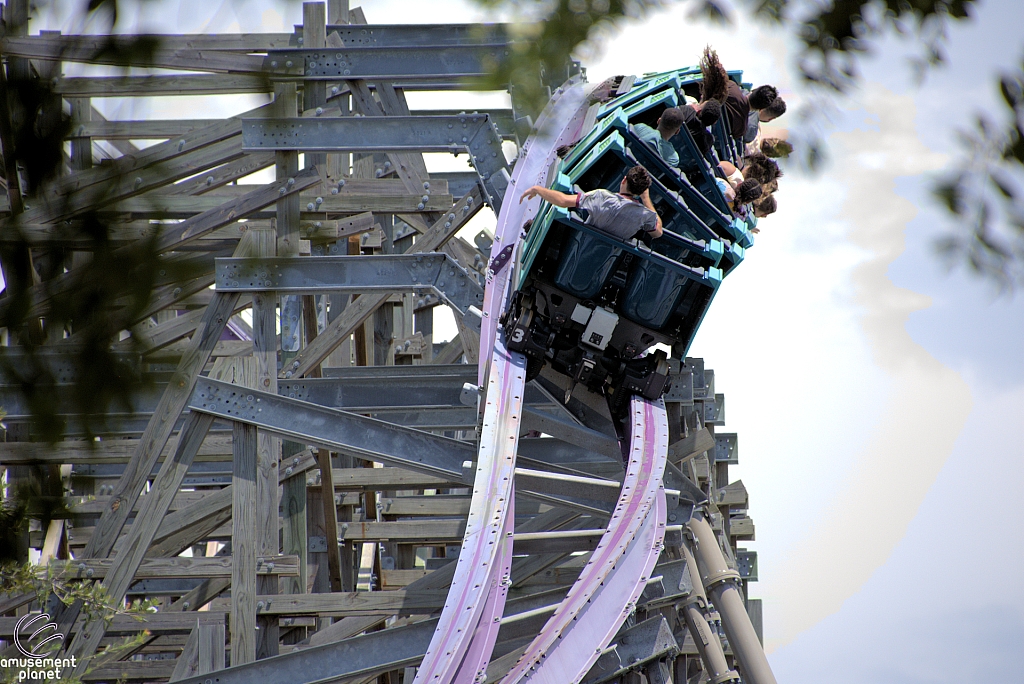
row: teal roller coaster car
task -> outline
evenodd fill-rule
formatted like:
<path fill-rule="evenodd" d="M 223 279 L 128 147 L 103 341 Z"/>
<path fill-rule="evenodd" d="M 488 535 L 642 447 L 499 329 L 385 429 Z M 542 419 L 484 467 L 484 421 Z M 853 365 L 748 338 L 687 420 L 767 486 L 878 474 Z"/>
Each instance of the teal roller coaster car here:
<path fill-rule="evenodd" d="M 686 69 L 650 77 L 599 109 L 595 124 L 563 157 L 549 186 L 566 193 L 604 188 L 616 192 L 627 171 L 640 162 L 652 175 L 650 198 L 663 223 L 663 236 L 652 241 L 618 239 L 585 223 L 584 217 L 544 203 L 529 227 L 513 278 L 514 294 L 502 319 L 508 348 L 526 354 L 528 379 L 536 376 L 546 364 L 570 378 L 570 388 L 580 385 L 607 396 L 613 409 L 622 410 L 633 393 L 655 400 L 669 387 L 667 354 L 651 348 L 661 344 L 685 354 L 723 278 L 742 261 L 752 239 L 744 224 L 733 218 L 710 173 L 715 153 L 707 160 L 690 140 L 674 140 L 683 168 L 670 167 L 632 131 L 636 123 L 653 124 L 663 110 L 682 101 L 685 87 L 701 77 L 698 70 Z M 727 149 L 718 139 L 726 132 L 713 128 L 717 148 Z M 685 126 L 677 137 L 690 136 Z"/>

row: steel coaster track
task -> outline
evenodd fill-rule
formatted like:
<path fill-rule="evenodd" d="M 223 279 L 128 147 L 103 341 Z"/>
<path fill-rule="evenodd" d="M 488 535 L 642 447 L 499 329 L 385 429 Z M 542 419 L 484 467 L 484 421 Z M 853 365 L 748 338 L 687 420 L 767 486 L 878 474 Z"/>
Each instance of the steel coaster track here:
<path fill-rule="evenodd" d="M 515 254 L 497 274 L 489 273 L 481 327 L 479 381 L 484 408 L 474 488 L 469 517 L 453 581 L 435 632 L 414 680 L 415 684 L 482 681 L 496 640 L 511 576 L 515 459 L 525 386 L 525 359 L 521 354 L 508 352 L 496 333 L 496 323 L 505 307 Z M 510 191 L 544 183 L 558 146 L 576 138 L 586 110 L 586 93 L 583 82 L 576 78 L 557 91 L 538 121 L 537 132 L 523 146 L 509 187 Z M 502 203 L 492 254 L 509 245 L 516 250 L 521 227 L 537 208 L 511 201 Z"/>
<path fill-rule="evenodd" d="M 632 611 L 661 552 L 665 530 L 666 502 L 662 481 L 667 457 L 668 425 L 663 400 L 653 402 L 634 396 L 631 401 L 631 430 L 629 460 L 621 494 L 601 541 L 569 593 L 505 678 L 501 684 L 515 684 L 528 681 L 549 684 L 577 683 L 582 679 Z"/>

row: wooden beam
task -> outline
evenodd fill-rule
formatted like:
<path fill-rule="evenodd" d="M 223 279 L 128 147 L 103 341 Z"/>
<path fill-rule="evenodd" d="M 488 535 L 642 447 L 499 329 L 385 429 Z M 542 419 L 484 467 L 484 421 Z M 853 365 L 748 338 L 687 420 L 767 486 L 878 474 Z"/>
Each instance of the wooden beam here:
<path fill-rule="evenodd" d="M 424 590 L 420 591 L 396 590 L 395 591 L 339 592 L 328 594 L 305 594 L 258 596 L 256 601 L 265 603 L 260 614 L 271 615 L 299 615 L 308 614 L 324 616 L 338 616 L 412 614 L 429 614 L 442 608 L 447 594 L 447 590 Z"/>
<path fill-rule="evenodd" d="M 158 191 L 166 194 L 183 195 L 200 195 L 220 188 L 268 167 L 274 163 L 274 153 L 246 153 L 240 159 L 209 170 L 198 177 L 188 179 L 170 186 L 166 186 Z"/>
<path fill-rule="evenodd" d="M 668 449 L 668 457 L 671 462 L 678 465 L 687 461 L 698 455 L 715 448 L 715 438 L 707 428 L 703 428 L 692 433 L 686 437 L 670 445 Z"/>
<path fill-rule="evenodd" d="M 253 426 L 236 422 L 233 427 L 234 463 L 232 485 L 232 518 L 234 522 L 232 538 L 232 550 L 233 556 L 231 594 L 231 667 L 256 660 L 256 603 L 257 513 L 256 509 L 257 491 L 257 429 Z"/>
<path fill-rule="evenodd" d="M 230 578 L 232 573 L 232 556 L 217 556 L 215 557 L 195 557 L 149 558 L 141 561 L 133 577 L 133 582 L 143 579 L 214 578 Z M 68 569 L 71 574 L 64 574 L 63 579 L 103 579 L 110 576 L 115 564 L 115 559 L 86 559 L 72 562 Z M 293 555 L 278 555 L 268 557 L 258 556 L 256 560 L 256 574 L 267 575 L 298 576 L 299 558 Z M 50 564 L 58 572 L 65 567 L 65 562 L 55 561 Z"/>

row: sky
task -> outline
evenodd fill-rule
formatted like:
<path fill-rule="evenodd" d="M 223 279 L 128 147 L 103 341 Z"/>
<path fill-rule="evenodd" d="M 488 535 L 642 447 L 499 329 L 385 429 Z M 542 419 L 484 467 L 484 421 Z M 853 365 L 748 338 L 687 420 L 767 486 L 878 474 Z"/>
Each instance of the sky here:
<path fill-rule="evenodd" d="M 837 106 L 825 131 L 831 160 L 822 172 L 810 176 L 789 165 L 777 196 L 781 208 L 767 220 L 746 260 L 724 283 L 689 352 L 715 370 L 717 391 L 726 393 L 726 431 L 739 433 L 740 463 L 731 473 L 746 484 L 757 529 L 760 580 L 750 592 L 764 600 L 766 649 L 780 683 L 889 684 L 1024 682 L 1024 584 L 1014 576 L 1024 562 L 1024 391 L 1024 296 L 1008 297 L 960 270 L 948 271 L 932 246 L 951 226 L 930 197 L 930 186 L 956 158 L 955 131 L 997 101 L 993 70 L 1021 59 L 1024 6 L 1016 0 L 982 2 L 973 20 L 949 32 L 949 63 L 916 83 L 906 65 L 907 45 L 887 40 L 863 64 L 862 86 Z M 665 70 L 695 63 L 705 43 L 715 47 L 727 68 L 743 68 L 745 81 L 777 84 L 794 112 L 806 96 L 793 68 L 794 45 L 785 34 L 740 21 L 725 29 L 690 21 L 683 3 L 666 3 L 666 8 L 625 26 L 583 56 L 591 82 L 615 74 Z M 186 2 L 145 4 L 141 14 L 125 4 L 124 27 L 178 32 L 282 30 L 301 21 L 300 3 L 241 2 Z M 455 0 L 424 2 L 368 0 L 362 4 L 370 22 L 465 22 L 489 17 L 474 5 Z M 172 116 L 167 101 L 104 103 L 120 114 Z M 188 105 L 218 116 L 258 105 L 205 100 Z M 485 96 L 454 106 L 445 96 L 419 106 L 501 107 L 501 97 Z M 48 19 L 50 28 L 75 29 L 69 14 L 60 10 Z"/>

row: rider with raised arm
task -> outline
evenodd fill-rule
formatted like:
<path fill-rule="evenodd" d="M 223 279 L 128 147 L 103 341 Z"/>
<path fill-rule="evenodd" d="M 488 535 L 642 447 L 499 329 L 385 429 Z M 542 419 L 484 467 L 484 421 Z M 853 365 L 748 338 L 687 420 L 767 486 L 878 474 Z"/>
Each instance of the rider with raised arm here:
<path fill-rule="evenodd" d="M 655 239 L 663 235 L 662 223 L 649 197 L 650 175 L 643 166 L 637 165 L 629 170 L 620 184 L 619 193 L 601 189 L 575 194 L 569 194 L 536 185 L 526 190 L 520 198 L 520 202 L 539 196 L 554 206 L 569 209 L 583 209 L 589 213 L 585 223 L 603 232 L 624 240 L 632 239 L 641 229 Z"/>

